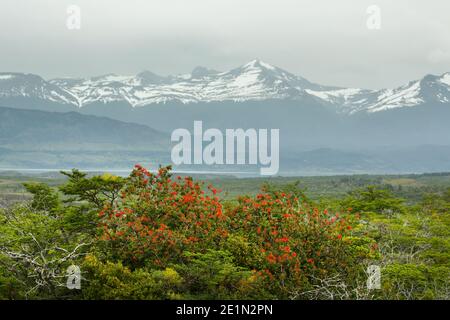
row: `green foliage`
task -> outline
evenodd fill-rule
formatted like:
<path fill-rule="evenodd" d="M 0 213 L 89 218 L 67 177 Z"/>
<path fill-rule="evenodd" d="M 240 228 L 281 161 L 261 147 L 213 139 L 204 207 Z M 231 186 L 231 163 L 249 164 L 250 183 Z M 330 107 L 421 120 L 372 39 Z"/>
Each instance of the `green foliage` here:
<path fill-rule="evenodd" d="M 75 169 L 70 172 L 60 172 L 64 175 L 68 177 L 68 182 L 59 189 L 67 196 L 71 196 L 67 201 L 85 201 L 99 209 L 103 207 L 105 203 L 112 206 L 114 202 L 118 197 L 120 191 L 126 180 L 120 177 L 107 174 L 100 176 L 95 176 L 91 178 L 88 178 L 86 173 L 83 173 Z"/>
<path fill-rule="evenodd" d="M 404 200 L 395 197 L 389 190 L 379 189 L 374 186 L 368 186 L 368 187 L 350 192 L 349 196 L 342 201 L 342 206 L 345 208 L 350 208 L 356 212 L 372 212 L 388 214 L 393 214 L 405 211 L 403 205 Z"/>
<path fill-rule="evenodd" d="M 383 296 L 386 298 L 402 300 L 431 299 L 448 299 L 448 287 L 450 276 L 450 269 L 446 267 L 427 266 L 422 264 L 392 264 L 387 266 L 383 271 Z"/>
<path fill-rule="evenodd" d="M 24 183 L 24 187 L 25 187 L 27 191 L 33 195 L 33 200 L 32 198 L 31 205 L 32 209 L 40 211 L 46 211 L 53 212 L 59 209 L 60 203 L 58 194 L 50 187 L 48 185 L 41 183 Z"/>
<path fill-rule="evenodd" d="M 312 205 L 313 201 L 306 195 L 307 188 L 301 186 L 301 182 L 297 180 L 291 183 L 288 183 L 280 186 L 269 182 L 264 183 L 262 186 L 262 190 L 267 193 L 273 195 L 277 193 L 283 193 L 292 195 L 297 198 L 302 202 L 306 204 Z"/>
<path fill-rule="evenodd" d="M 189 297 L 193 298 L 210 299 L 249 299 L 257 297 L 258 292 L 257 279 L 252 272 L 236 265 L 233 261 L 231 254 L 225 251 L 208 250 L 204 253 L 197 253 L 185 252 L 184 255 L 188 260 L 183 264 L 173 266 L 183 277 L 185 281 L 184 287 L 185 287 Z"/>
<path fill-rule="evenodd" d="M 67 267 L 73 264 L 79 264 L 93 243 L 96 230 L 96 222 L 92 214 L 83 209 L 84 205 L 70 206 L 64 206 L 57 191 L 43 183 L 24 183 L 25 188 L 34 196 L 30 202 L 20 203 L 0 211 L 0 277 L 0 291 L 5 293 L 1 296 L 13 299 L 34 298 L 75 298 L 79 292 L 67 290 L 65 283 Z"/>
<path fill-rule="evenodd" d="M 33 206 L 17 205 L 11 209 L 3 211 L 0 217 L 0 260 L 2 267 L 0 271 L 0 278 L 6 278 L 5 283 L 0 283 L 1 291 L 7 291 L 8 298 L 53 298 L 74 295 L 70 292 L 65 288 L 65 271 L 68 266 L 78 261 L 88 247 L 90 239 L 83 235 L 66 231 L 63 217 L 64 213 L 56 212 L 36 211 Z M 48 207 L 44 203 L 43 207 Z"/>
<path fill-rule="evenodd" d="M 398 193 L 417 188 L 416 177 L 391 179 L 388 186 L 385 179 L 361 176 L 321 179 L 337 188 L 348 186 L 358 187 L 341 200 L 322 194 L 319 201 L 309 199 L 304 183 L 284 184 L 276 179 L 269 181 L 257 195 L 224 200 L 213 186 L 207 187 L 189 177 L 173 177 L 169 168 L 162 168 L 154 175 L 138 165 L 128 179 L 107 175 L 91 177 L 77 170 L 63 173 L 68 179 L 58 190 L 44 183 L 24 183 L 32 199 L 0 209 L 0 299 L 311 299 L 449 299 L 450 259 L 450 189 L 426 190 L 421 200 L 411 203 L 399 197 Z M 365 269 L 370 264 L 381 265 L 382 290 L 367 290 Z M 81 290 L 70 290 L 65 287 L 67 266 L 80 265 L 83 277 Z M 367 186 L 368 182 L 376 182 L 378 186 Z M 309 181 L 308 190 L 315 187 Z"/>
<path fill-rule="evenodd" d="M 183 280 L 177 272 L 172 268 L 166 268 L 163 270 L 147 270 L 139 269 L 131 270 L 120 262 L 102 262 L 92 255 L 88 255 L 83 263 L 84 276 L 86 279 L 86 286 L 82 292 L 84 299 L 103 299 L 108 300 L 127 299 L 179 299 L 183 297 L 180 290 Z"/>
<path fill-rule="evenodd" d="M 252 242 L 244 235 L 237 233 L 234 234 L 230 234 L 224 242 L 223 247 L 226 251 L 230 253 L 234 261 L 239 265 L 248 267 L 260 265 L 265 261 L 265 255 L 261 252 L 256 243 Z"/>

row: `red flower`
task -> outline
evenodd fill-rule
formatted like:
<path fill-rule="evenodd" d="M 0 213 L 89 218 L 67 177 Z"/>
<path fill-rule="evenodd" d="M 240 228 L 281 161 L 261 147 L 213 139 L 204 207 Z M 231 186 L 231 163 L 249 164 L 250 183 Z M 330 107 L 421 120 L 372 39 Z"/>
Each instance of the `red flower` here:
<path fill-rule="evenodd" d="M 266 258 L 269 263 L 276 263 L 277 259 L 271 252 L 267 257 L 268 258 Z"/>
<path fill-rule="evenodd" d="M 125 214 L 124 211 L 120 211 L 115 214 L 116 217 L 120 217 Z"/>
<path fill-rule="evenodd" d="M 183 198 L 183 202 L 185 203 L 192 202 L 194 198 L 193 197 L 191 194 L 186 194 L 188 195 L 184 195 Z"/>
<path fill-rule="evenodd" d="M 223 213 L 222 212 L 222 208 L 219 204 L 219 206 L 217 210 L 216 216 L 219 217 L 221 217 Z"/>

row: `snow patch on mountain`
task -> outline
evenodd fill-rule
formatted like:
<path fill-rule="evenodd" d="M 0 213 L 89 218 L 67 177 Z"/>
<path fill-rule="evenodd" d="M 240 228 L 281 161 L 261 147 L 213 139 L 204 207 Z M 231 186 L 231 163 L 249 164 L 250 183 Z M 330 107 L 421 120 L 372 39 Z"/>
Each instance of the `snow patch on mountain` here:
<path fill-rule="evenodd" d="M 445 73 L 445 75 L 444 73 L 439 81 L 441 82 L 441 83 L 446 85 L 449 86 L 448 88 L 450 91 L 450 73 Z"/>
<path fill-rule="evenodd" d="M 0 74 L 0 81 L 3 80 L 11 79 L 15 77 L 14 75 L 10 74 Z"/>
<path fill-rule="evenodd" d="M 377 102 L 367 107 L 367 112 L 375 112 L 387 110 L 395 108 L 415 106 L 420 104 L 424 102 L 420 95 L 420 90 L 421 88 L 420 81 L 416 81 L 409 84 L 398 89 L 390 89 L 382 90 L 378 96 Z"/>

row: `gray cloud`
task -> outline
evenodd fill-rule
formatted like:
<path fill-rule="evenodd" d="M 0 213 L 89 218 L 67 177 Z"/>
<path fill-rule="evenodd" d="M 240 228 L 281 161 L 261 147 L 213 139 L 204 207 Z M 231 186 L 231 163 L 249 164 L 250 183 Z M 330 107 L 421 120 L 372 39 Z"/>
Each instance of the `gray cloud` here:
<path fill-rule="evenodd" d="M 134 74 L 145 69 L 162 74 L 168 74 L 189 72 L 198 65 L 224 70 L 240 65 L 254 58 L 258 58 L 319 83 L 335 85 L 374 88 L 397 86 L 428 73 L 439 74 L 450 70 L 450 18 L 450 2 L 446 0 L 423 1 L 419 0 L 343 0 L 339 1 L 309 0 L 129 0 L 42 0 L 38 1 L 20 0 L 2 0 L 0 14 L 0 71 L 16 71 L 37 73 L 47 78 L 63 76 L 84 76 L 110 73 Z M 66 7 L 71 4 L 79 5 L 82 13 L 81 30 L 69 31 L 66 27 Z M 367 7 L 374 4 L 381 8 L 381 30 L 367 30 Z"/>

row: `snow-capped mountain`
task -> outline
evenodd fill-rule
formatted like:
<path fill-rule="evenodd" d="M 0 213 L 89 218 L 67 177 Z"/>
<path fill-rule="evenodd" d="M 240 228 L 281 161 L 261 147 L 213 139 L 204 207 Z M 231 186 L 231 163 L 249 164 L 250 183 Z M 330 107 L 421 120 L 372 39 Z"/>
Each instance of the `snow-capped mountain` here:
<path fill-rule="evenodd" d="M 77 103 L 76 97 L 72 93 L 61 87 L 45 80 L 39 76 L 33 74 L 13 73 L 8 73 L 2 72 L 0 75 L 0 98 L 26 97 L 43 100 L 47 100 L 53 102 L 72 105 Z"/>
<path fill-rule="evenodd" d="M 242 66 L 227 72 L 220 72 L 202 67 L 195 68 L 191 74 L 163 77 L 148 71 L 144 71 L 135 76 L 127 76 L 107 75 L 89 79 L 56 79 L 49 81 L 54 85 L 58 86 L 72 93 L 77 99 L 79 108 L 94 102 L 127 101 L 133 108 L 158 103 L 162 103 L 170 101 L 178 101 L 185 104 L 199 102 L 226 101 L 236 101 L 298 98 L 307 95 L 304 88 L 311 85 L 308 81 L 258 60 L 254 60 Z"/>
<path fill-rule="evenodd" d="M 370 113 L 388 110 L 391 109 L 405 107 L 412 107 L 428 103 L 442 104 L 446 104 L 450 103 L 450 73 L 446 73 L 440 76 L 428 75 L 420 80 L 412 81 L 405 85 L 398 88 L 392 89 L 372 90 L 340 88 L 332 90 L 306 90 L 307 92 L 331 103 L 342 106 L 343 112 L 354 113 L 360 111 L 366 111 Z"/>
<path fill-rule="evenodd" d="M 138 107 L 171 102 L 179 102 L 185 104 L 231 101 L 236 102 L 274 100 L 310 101 L 312 99 L 322 104 L 334 106 L 336 111 L 351 114 L 363 111 L 371 113 L 402 107 L 411 107 L 431 103 L 446 104 L 450 103 L 450 72 L 439 76 L 429 75 L 420 80 L 413 81 L 399 88 L 378 90 L 370 90 L 354 88 L 343 88 L 320 85 L 259 60 L 254 60 L 246 64 L 226 72 L 222 72 L 197 66 L 190 74 L 171 76 L 160 76 L 146 70 L 134 76 L 123 76 L 111 74 L 85 79 L 63 78 L 46 81 L 37 75 L 14 73 L 0 73 L 0 101 L 12 98 L 29 98 L 81 108 L 94 104 L 123 103 L 132 107 Z"/>

